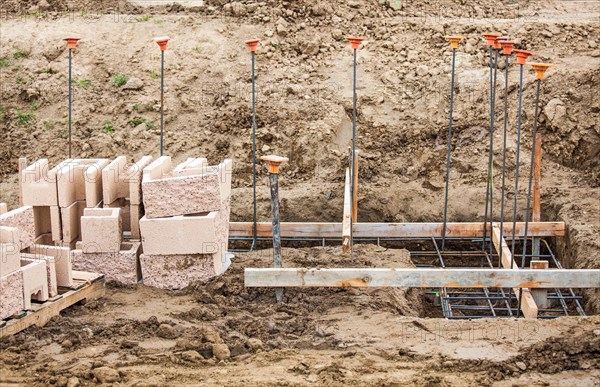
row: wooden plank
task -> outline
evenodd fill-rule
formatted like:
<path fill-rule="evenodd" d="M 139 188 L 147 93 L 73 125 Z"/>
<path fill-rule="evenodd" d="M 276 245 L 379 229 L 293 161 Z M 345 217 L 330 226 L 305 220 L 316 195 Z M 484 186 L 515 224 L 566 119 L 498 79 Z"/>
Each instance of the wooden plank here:
<path fill-rule="evenodd" d="M 354 238 L 378 238 L 407 237 L 422 238 L 441 237 L 443 224 L 439 223 L 354 223 L 352 233 Z M 342 223 L 318 223 L 296 222 L 281 222 L 280 227 L 282 237 L 327 238 L 340 238 L 343 227 Z M 447 223 L 447 237 L 475 238 L 481 237 L 483 230 L 483 223 Z M 530 222 L 528 228 L 528 235 L 544 237 L 555 236 L 563 236 L 565 232 L 565 222 Z M 230 222 L 230 237 L 252 237 L 252 222 Z M 272 237 L 272 224 L 268 222 L 259 222 L 257 226 L 257 232 L 260 237 Z M 505 222 L 504 227 L 504 235 L 512 236 L 512 222 Z M 524 222 L 516 222 L 516 236 L 522 236 L 524 229 Z"/>
<path fill-rule="evenodd" d="M 357 223 L 358 196 L 358 170 L 359 150 L 355 150 L 354 161 L 353 187 L 353 192 L 352 215 L 352 222 Z"/>
<path fill-rule="evenodd" d="M 405 287 L 428 288 L 591 288 L 600 287 L 600 269 L 581 269 L 519 270 L 468 268 L 441 269 L 425 268 L 316 268 L 308 269 L 304 268 L 245 268 L 245 287 Z"/>
<path fill-rule="evenodd" d="M 502 251 L 502 259 L 501 263 L 504 268 L 509 270 L 516 271 L 520 269 L 517 264 L 512 258 L 512 253 L 507 244 L 504 238 L 500 238 L 500 231 L 499 227 L 493 227 L 492 234 L 492 239 L 497 252 Z M 513 287 L 513 291 L 518 299 L 521 299 L 520 308 L 526 318 L 537 318 L 538 314 L 538 308 L 530 291 L 528 288 L 523 288 L 521 292 L 519 291 L 517 287 Z"/>
<path fill-rule="evenodd" d="M 342 228 L 342 242 L 343 252 L 346 253 L 350 251 L 351 243 L 351 231 L 352 201 L 350 189 L 350 172 L 349 168 L 346 168 L 346 173 L 344 193 L 344 198 Z"/>
<path fill-rule="evenodd" d="M 76 290 L 69 290 L 65 293 L 61 294 L 61 298 L 52 302 L 46 302 L 42 304 L 36 305 L 36 309 L 32 312 L 28 312 L 25 316 L 19 319 L 8 320 L 5 326 L 0 329 L 0 338 L 15 334 L 31 326 L 36 325 L 42 327 L 52 318 L 59 315 L 62 310 L 83 300 L 88 300 L 100 298 L 105 295 L 105 285 L 104 276 L 96 274 L 93 282 L 87 284 L 81 288 Z"/>

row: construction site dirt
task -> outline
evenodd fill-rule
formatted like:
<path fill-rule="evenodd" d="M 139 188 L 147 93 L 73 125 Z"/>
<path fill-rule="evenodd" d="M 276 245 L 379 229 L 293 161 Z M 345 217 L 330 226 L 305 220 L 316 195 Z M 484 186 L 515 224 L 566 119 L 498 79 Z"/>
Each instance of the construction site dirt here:
<path fill-rule="evenodd" d="M 238 1 L 206 0 L 203 5 L 142 5 L 138 2 L 106 1 L 83 4 L 60 0 L 22 1 L 7 0 L 1 6 L 0 80 L 2 89 L 0 116 L 0 200 L 11 209 L 19 206 L 18 158 L 47 159 L 52 166 L 68 158 L 68 50 L 63 38 L 74 34 L 81 38 L 73 55 L 73 154 L 80 158 L 112 160 L 124 154 L 131 163 L 148 154 L 158 158 L 160 137 L 160 52 L 153 38 L 168 35 L 171 39 L 165 52 L 164 151 L 177 164 L 191 157 L 206 157 L 211 166 L 232 159 L 231 222 L 252 222 L 251 57 L 245 40 L 260 38 L 255 57 L 257 153 L 287 156 L 279 175 L 280 214 L 282 222 L 343 222 L 345 174 L 352 137 L 352 51 L 346 35 L 364 36 L 357 63 L 357 145 L 360 152 L 358 222 L 440 222 L 443 217 L 451 61 L 447 35 L 463 35 L 456 57 L 448 217 L 449 222 L 483 222 L 486 200 L 489 134 L 489 62 L 483 33 L 497 32 L 515 39 L 519 48 L 533 51 L 535 62 L 553 62 L 542 83 L 538 132 L 542 139 L 541 190 L 541 221 L 565 222 L 565 235 L 545 239 L 565 269 L 596 269 L 600 267 L 600 119 L 600 45 L 597 2 L 547 1 L 507 2 L 477 0 L 463 4 L 447 1 Z M 0 339 L 0 385 L 88 386 L 102 383 L 140 386 L 185 385 L 540 385 L 594 386 L 600 383 L 600 289 L 575 290 L 587 317 L 569 308 L 569 316 L 549 319 L 499 318 L 445 319 L 436 292 L 412 288 L 287 288 L 277 304 L 274 289 L 244 287 L 244 269 L 274 266 L 270 238 L 264 239 L 253 252 L 235 252 L 230 266 L 222 275 L 175 291 L 108 281 L 104 297 L 65 309 L 49 323 Z M 283 267 L 314 268 L 413 268 L 433 264 L 434 258 L 413 256 L 407 251 L 432 250 L 416 242 L 366 240 L 355 243 L 352 254 L 344 254 L 338 241 L 283 241 Z M 517 221 L 524 221 L 535 101 L 535 73 L 528 66 L 524 75 L 522 139 Z M 507 204 L 512 211 L 517 136 L 518 68 L 511 62 L 508 93 Z M 272 221 L 268 171 L 259 160 L 257 180 L 258 221 Z M 499 61 L 495 143 L 502 144 L 504 66 Z M 500 192 L 502 157 L 499 145 L 493 164 L 495 192 Z M 472 265 L 461 257 L 448 258 L 452 266 Z M 233 241 L 230 248 L 248 249 L 250 241 Z M 494 208 L 500 209 L 500 194 L 494 194 Z"/>

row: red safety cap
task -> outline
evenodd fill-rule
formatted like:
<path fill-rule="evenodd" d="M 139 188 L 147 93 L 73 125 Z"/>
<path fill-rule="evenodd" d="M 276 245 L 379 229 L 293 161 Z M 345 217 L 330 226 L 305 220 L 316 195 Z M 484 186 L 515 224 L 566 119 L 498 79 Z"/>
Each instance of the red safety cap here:
<path fill-rule="evenodd" d="M 245 44 L 249 47 L 251 52 L 255 52 L 257 47 L 259 43 L 259 39 L 253 39 L 245 41 Z"/>
<path fill-rule="evenodd" d="M 352 48 L 355 49 L 357 49 L 362 41 L 365 39 L 363 38 L 356 37 L 350 36 L 349 35 L 346 39 L 352 44 Z"/>
<path fill-rule="evenodd" d="M 167 48 L 167 43 L 169 42 L 170 38 L 167 36 L 163 36 L 161 37 L 155 37 L 154 40 L 159 46 L 161 51 L 165 51 Z"/>
<path fill-rule="evenodd" d="M 525 64 L 526 60 L 529 56 L 533 55 L 533 52 L 525 50 L 517 49 L 514 50 L 514 51 L 517 57 L 517 60 L 518 64 L 523 65 Z"/>
<path fill-rule="evenodd" d="M 71 37 L 63 39 L 67 42 L 69 50 L 70 49 L 75 49 L 80 38 L 72 37 Z"/>

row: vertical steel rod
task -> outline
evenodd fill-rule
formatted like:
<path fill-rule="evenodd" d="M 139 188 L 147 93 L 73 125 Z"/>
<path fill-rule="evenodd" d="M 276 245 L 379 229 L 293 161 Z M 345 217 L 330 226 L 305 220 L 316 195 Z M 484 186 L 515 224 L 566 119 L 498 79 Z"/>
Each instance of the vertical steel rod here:
<path fill-rule="evenodd" d="M 160 156 L 163 156 L 164 142 L 163 135 L 164 137 L 164 52 L 165 51 L 161 50 L 161 122 L 160 145 Z"/>
<path fill-rule="evenodd" d="M 507 133 L 508 123 L 508 83 L 509 61 L 509 54 L 505 54 L 505 77 L 504 94 L 504 120 L 503 143 L 503 156 L 502 165 L 501 188 L 501 200 L 500 223 L 500 241 L 503 241 L 503 228 L 505 216 L 504 212 L 505 208 L 505 186 L 506 164 Z M 498 268 L 500 268 L 502 259 L 503 249 L 499 249 L 498 253 L 499 255 Z"/>
<path fill-rule="evenodd" d="M 351 203 L 354 203 L 354 198 L 355 192 L 353 183 L 355 174 L 356 132 L 356 120 L 357 114 L 356 110 L 357 106 L 356 85 L 357 81 L 357 50 L 355 47 L 353 50 L 353 119 L 352 147 L 350 175 L 351 173 L 350 180 L 351 184 L 350 189 L 350 195 Z M 351 216 L 350 223 L 350 249 L 352 255 L 353 253 L 353 220 Z"/>
<path fill-rule="evenodd" d="M 277 269 L 282 267 L 281 250 L 280 229 L 279 210 L 278 187 L 278 173 L 270 173 L 270 186 L 272 210 L 273 241 L 274 259 L 274 265 Z M 281 302 L 283 292 L 283 288 L 276 288 L 276 298 L 277 302 Z"/>
<path fill-rule="evenodd" d="M 452 127 L 453 121 L 453 107 L 454 85 L 455 59 L 456 49 L 452 48 L 451 82 L 450 105 L 449 117 L 449 121 L 448 138 L 447 147 L 446 170 L 445 193 L 443 222 L 442 239 L 441 250 L 444 251 L 445 247 L 446 232 L 447 224 L 447 211 L 448 205 L 449 185 L 450 172 L 451 154 Z"/>
<path fill-rule="evenodd" d="M 252 140 L 252 152 L 253 174 L 253 240 L 251 250 L 253 250 L 256 248 L 257 236 L 257 208 L 256 181 L 257 177 L 256 164 L 256 120 L 255 97 L 255 52 L 253 51 L 251 52 L 252 64 L 252 72 L 251 76 L 252 82 Z"/>
<path fill-rule="evenodd" d="M 495 62 L 493 58 L 494 49 L 492 44 L 489 52 L 490 60 L 490 138 L 489 149 L 488 172 L 486 189 L 486 193 L 483 236 L 482 243 L 482 250 L 485 250 L 485 245 L 487 237 L 487 227 L 488 207 L 490 211 L 490 230 L 491 230 L 493 219 L 493 157 L 494 145 L 493 141 L 495 117 L 495 94 L 498 51 L 496 51 Z M 492 248 L 492 243 L 490 240 L 490 251 Z M 480 265 L 484 264 L 480 261 Z"/>
<path fill-rule="evenodd" d="M 68 102 L 69 106 L 68 117 L 68 150 L 69 158 L 72 158 L 72 50 L 73 49 L 69 48 L 69 64 L 68 95 Z"/>

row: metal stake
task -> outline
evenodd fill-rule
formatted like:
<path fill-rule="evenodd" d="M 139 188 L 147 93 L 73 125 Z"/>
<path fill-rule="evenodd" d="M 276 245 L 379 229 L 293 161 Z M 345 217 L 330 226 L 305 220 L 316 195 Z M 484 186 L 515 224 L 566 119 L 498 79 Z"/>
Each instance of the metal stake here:
<path fill-rule="evenodd" d="M 274 260 L 274 267 L 278 268 L 282 267 L 281 251 L 280 228 L 279 208 L 278 187 L 278 180 L 279 166 L 284 162 L 288 161 L 288 158 L 274 155 L 269 155 L 267 156 L 262 156 L 261 159 L 267 162 L 269 170 L 272 213 L 273 244 Z M 283 288 L 276 288 L 276 301 L 281 303 L 283 292 Z"/>
<path fill-rule="evenodd" d="M 447 154 L 446 163 L 446 176 L 445 187 L 444 208 L 443 223 L 442 238 L 441 251 L 444 251 L 445 247 L 447 220 L 447 215 L 450 171 L 451 155 L 452 126 L 453 122 L 453 102 L 454 92 L 455 62 L 456 50 L 459 43 L 465 37 L 459 36 L 449 36 L 445 38 L 450 42 L 452 50 L 451 80 L 450 101 L 449 123 L 448 132 Z"/>
<path fill-rule="evenodd" d="M 167 44 L 170 38 L 166 36 L 162 37 L 158 37 L 154 38 L 155 42 L 159 45 L 161 52 L 161 95 L 160 99 L 161 121 L 160 144 L 160 156 L 163 156 L 164 144 L 164 52 L 167 48 Z"/>
<path fill-rule="evenodd" d="M 76 48 L 79 38 L 66 38 L 65 41 L 67 42 L 69 53 L 68 60 L 69 58 L 68 86 L 68 152 L 69 158 L 72 158 L 72 50 Z"/>
<path fill-rule="evenodd" d="M 257 236 L 257 206 L 256 181 L 257 177 L 256 164 L 256 120 L 255 97 L 255 53 L 259 40 L 257 39 L 253 39 L 245 42 L 245 44 L 249 46 L 251 53 L 251 61 L 252 65 L 251 74 L 252 114 L 252 154 L 253 176 L 253 238 L 250 250 L 254 250 L 256 248 Z"/>
<path fill-rule="evenodd" d="M 357 73 L 357 50 L 360 44 L 365 39 L 350 36 L 346 39 L 352 44 L 353 54 L 353 122 L 352 145 L 351 157 L 350 178 L 351 185 L 350 188 L 350 196 L 352 205 L 353 205 L 355 192 L 353 183 L 355 176 L 356 138 L 357 97 L 356 93 Z M 350 247 L 351 255 L 353 252 L 353 220 L 351 216 L 350 223 Z"/>

